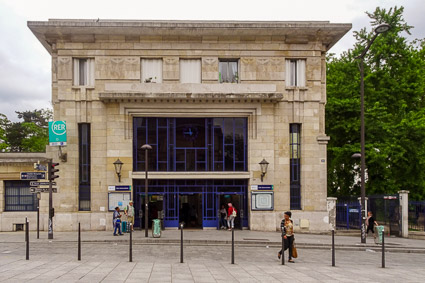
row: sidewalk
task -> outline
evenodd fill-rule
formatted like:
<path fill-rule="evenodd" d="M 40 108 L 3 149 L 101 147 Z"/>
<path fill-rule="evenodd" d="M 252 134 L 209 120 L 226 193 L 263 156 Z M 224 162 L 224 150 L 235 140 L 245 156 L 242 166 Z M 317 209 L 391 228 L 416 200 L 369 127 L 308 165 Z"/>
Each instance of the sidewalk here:
<path fill-rule="evenodd" d="M 184 230 L 184 243 L 187 245 L 226 245 L 231 244 L 232 235 L 231 231 L 223 230 L 188 230 Z M 245 230 L 235 230 L 235 245 L 242 246 L 266 246 L 275 247 L 281 245 L 281 237 L 279 232 L 268 232 Z M 145 230 L 136 230 L 133 234 L 133 244 L 151 244 L 176 245 L 180 244 L 181 230 L 163 230 L 161 238 L 153 238 L 150 229 L 148 234 L 149 238 L 145 238 Z M 425 240 L 409 239 L 385 236 L 385 242 L 386 250 L 394 252 L 417 253 L 425 253 Z M 373 237 L 367 237 L 367 244 L 360 243 L 360 236 L 351 236 L 335 235 L 335 242 L 336 249 L 345 250 L 380 250 L 381 246 L 374 243 Z M 295 236 L 298 247 L 314 249 L 330 249 L 332 240 L 330 235 L 306 234 L 297 233 Z M 122 236 L 113 236 L 112 231 L 82 231 L 81 236 L 82 242 L 90 243 L 103 242 L 113 242 L 117 243 L 129 241 L 129 233 L 126 233 Z M 54 232 L 54 240 L 47 240 L 47 232 L 40 230 L 40 239 L 36 239 L 36 232 L 30 231 L 30 242 L 76 242 L 78 239 L 78 232 Z M 17 243 L 25 241 L 25 233 L 21 231 L 19 232 L 0 232 L 0 242 L 5 243 Z"/>

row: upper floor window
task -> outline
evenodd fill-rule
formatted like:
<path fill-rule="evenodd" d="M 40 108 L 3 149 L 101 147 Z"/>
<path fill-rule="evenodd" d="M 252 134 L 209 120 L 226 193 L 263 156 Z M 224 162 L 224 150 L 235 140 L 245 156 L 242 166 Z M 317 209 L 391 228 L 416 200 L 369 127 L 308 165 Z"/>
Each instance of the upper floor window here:
<path fill-rule="evenodd" d="M 201 60 L 199 59 L 180 59 L 180 83 L 201 83 Z"/>
<path fill-rule="evenodd" d="M 76 86 L 94 86 L 94 58 L 74 58 L 73 63 L 74 70 L 73 71 L 73 85 Z"/>
<path fill-rule="evenodd" d="M 162 59 L 142 59 L 141 64 L 141 79 L 142 83 L 162 83 L 162 78 L 163 68 Z"/>
<path fill-rule="evenodd" d="M 237 60 L 229 60 L 223 61 L 225 60 L 220 60 L 219 63 L 219 79 L 220 83 L 238 83 L 239 79 L 238 72 L 238 64 Z"/>
<path fill-rule="evenodd" d="M 291 60 L 286 60 L 286 86 L 295 86 L 302 87 L 306 86 L 306 60 L 302 59 L 289 59 Z"/>

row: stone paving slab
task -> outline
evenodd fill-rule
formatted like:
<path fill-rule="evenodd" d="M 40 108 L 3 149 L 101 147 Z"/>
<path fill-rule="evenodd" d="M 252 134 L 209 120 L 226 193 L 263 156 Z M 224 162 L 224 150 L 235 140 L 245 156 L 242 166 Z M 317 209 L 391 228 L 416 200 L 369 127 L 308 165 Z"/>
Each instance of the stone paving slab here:
<path fill-rule="evenodd" d="M 222 230 L 184 230 L 184 239 L 186 244 L 203 245 L 231 244 L 231 232 Z M 235 230 L 235 243 L 247 245 L 279 245 L 281 242 L 280 232 L 269 232 L 245 230 Z M 180 230 L 163 230 L 161 238 L 152 238 L 149 230 L 149 237 L 145 238 L 144 231 L 136 230 L 133 236 L 133 243 L 168 244 L 177 244 L 180 240 Z M 126 242 L 130 239 L 128 232 L 122 236 L 114 237 L 110 231 L 82 231 L 82 242 Z M 394 248 L 416 250 L 425 250 L 425 240 L 400 238 L 386 236 L 385 241 L 387 248 Z M 320 248 L 321 246 L 328 247 L 331 243 L 331 235 L 305 234 L 297 233 L 296 238 L 297 244 L 303 246 L 310 246 Z M 78 238 L 77 232 L 54 232 L 54 240 L 48 240 L 46 232 L 40 232 L 40 239 L 36 239 L 36 232 L 30 231 L 30 242 L 76 242 Z M 375 244 L 372 237 L 367 237 L 367 244 L 360 244 L 360 235 L 356 236 L 348 236 L 339 235 L 335 236 L 335 247 L 364 247 L 375 248 L 380 246 Z M 21 231 L 19 232 L 0 232 L 0 243 L 4 242 L 16 243 L 25 241 L 25 233 Z"/>
<path fill-rule="evenodd" d="M 216 246 L 188 246 L 184 248 L 184 263 L 180 263 L 180 251 L 178 246 L 156 245 L 138 245 L 133 247 L 133 262 L 128 262 L 128 245 L 121 243 L 83 243 L 82 261 L 77 261 L 76 244 L 71 242 L 42 242 L 30 249 L 30 261 L 25 260 L 25 246 L 13 243 L 0 243 L 0 282 L 7 282 L 288 282 L 288 275 L 291 282 L 422 282 L 425 275 L 423 264 L 425 260 L 425 254 L 410 254 L 386 253 L 386 268 L 381 268 L 381 254 L 373 251 L 360 252 L 336 251 L 336 267 L 331 267 L 331 252 L 326 250 L 298 249 L 299 257 L 293 264 L 287 262 L 283 267 L 277 257 L 278 248 L 256 247 L 235 247 L 235 264 L 230 264 L 231 254 L 230 247 Z"/>

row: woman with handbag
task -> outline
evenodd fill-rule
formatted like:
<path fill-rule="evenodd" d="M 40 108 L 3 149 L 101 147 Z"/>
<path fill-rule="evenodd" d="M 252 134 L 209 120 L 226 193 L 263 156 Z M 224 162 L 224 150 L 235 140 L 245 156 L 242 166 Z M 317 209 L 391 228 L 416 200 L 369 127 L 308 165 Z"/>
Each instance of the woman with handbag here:
<path fill-rule="evenodd" d="M 290 218 L 291 217 L 291 213 L 292 212 L 288 211 L 284 213 L 284 218 L 281 222 L 282 237 L 284 238 L 285 244 L 285 251 L 287 247 L 288 249 L 289 247 L 289 257 L 288 262 L 294 263 L 292 262 L 294 262 L 292 258 L 293 250 L 294 239 L 293 222 Z M 278 258 L 280 259 L 282 255 L 282 251 L 281 249 L 278 253 Z"/>

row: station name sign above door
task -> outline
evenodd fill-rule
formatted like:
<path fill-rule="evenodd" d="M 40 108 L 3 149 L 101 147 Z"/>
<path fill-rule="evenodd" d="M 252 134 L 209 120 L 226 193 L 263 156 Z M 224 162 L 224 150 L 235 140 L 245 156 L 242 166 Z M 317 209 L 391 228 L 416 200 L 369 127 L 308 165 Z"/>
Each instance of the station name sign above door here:
<path fill-rule="evenodd" d="M 129 185 L 123 185 L 119 186 L 108 186 L 108 191 L 131 191 L 131 186 Z"/>
<path fill-rule="evenodd" d="M 275 185 L 251 185 L 251 190 L 273 190 L 274 186 Z"/>

